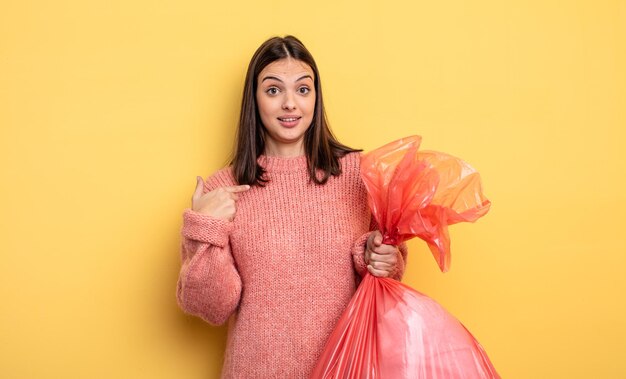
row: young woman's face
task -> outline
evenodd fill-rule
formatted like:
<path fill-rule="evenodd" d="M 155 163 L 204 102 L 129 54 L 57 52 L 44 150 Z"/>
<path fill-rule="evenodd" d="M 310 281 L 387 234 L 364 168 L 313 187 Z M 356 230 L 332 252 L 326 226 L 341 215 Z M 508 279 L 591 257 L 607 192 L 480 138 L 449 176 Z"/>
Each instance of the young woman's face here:
<path fill-rule="evenodd" d="M 256 98 L 261 119 L 266 131 L 265 150 L 265 155 L 279 155 L 292 156 L 304 154 L 304 135 L 311 124 L 314 113 L 316 97 L 314 83 L 314 73 L 310 66 L 303 62 L 292 58 L 286 58 L 272 62 L 266 66 L 260 73 L 257 79 L 257 87 Z"/>

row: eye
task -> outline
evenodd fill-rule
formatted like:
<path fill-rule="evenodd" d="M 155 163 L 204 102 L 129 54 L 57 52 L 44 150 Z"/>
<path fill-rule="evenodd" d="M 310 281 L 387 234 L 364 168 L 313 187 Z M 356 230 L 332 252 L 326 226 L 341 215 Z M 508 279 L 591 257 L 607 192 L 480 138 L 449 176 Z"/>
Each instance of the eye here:
<path fill-rule="evenodd" d="M 276 87 L 271 87 L 269 88 L 268 88 L 265 92 L 271 95 L 273 95 L 277 94 L 278 90 L 278 88 Z"/>
<path fill-rule="evenodd" d="M 299 93 L 304 94 L 306 94 L 310 92 L 310 88 L 306 87 L 303 86 L 298 89 Z"/>

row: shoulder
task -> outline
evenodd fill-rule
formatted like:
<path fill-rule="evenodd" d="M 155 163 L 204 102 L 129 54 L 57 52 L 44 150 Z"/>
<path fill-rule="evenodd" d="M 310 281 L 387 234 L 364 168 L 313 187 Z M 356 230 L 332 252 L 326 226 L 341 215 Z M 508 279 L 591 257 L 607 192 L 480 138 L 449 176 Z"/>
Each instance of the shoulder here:
<path fill-rule="evenodd" d="M 339 158 L 341 163 L 342 173 L 350 174 L 354 174 L 358 175 L 360 170 L 360 164 L 361 160 L 362 152 L 357 151 L 353 152 L 350 152 L 343 156 L 344 157 Z"/>
<path fill-rule="evenodd" d="M 213 190 L 219 187 L 228 186 L 232 186 L 237 185 L 233 173 L 232 166 L 228 166 L 220 169 L 215 172 L 211 175 L 204 181 L 204 191 L 205 193 Z"/>

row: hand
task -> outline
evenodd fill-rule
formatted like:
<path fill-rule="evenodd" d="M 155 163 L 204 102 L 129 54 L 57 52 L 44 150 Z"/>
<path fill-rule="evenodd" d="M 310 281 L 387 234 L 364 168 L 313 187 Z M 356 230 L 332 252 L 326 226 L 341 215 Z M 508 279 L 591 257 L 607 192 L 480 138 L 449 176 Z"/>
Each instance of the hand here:
<path fill-rule="evenodd" d="M 392 245 L 382 244 L 382 234 L 377 230 L 371 233 L 367 241 L 364 257 L 368 270 L 372 275 L 380 277 L 389 277 L 396 267 L 398 261 L 397 256 L 398 252 L 398 248 Z"/>
<path fill-rule="evenodd" d="M 227 186 L 217 188 L 204 194 L 203 195 L 204 180 L 198 175 L 196 188 L 192 198 L 192 210 L 204 214 L 220 219 L 231 221 L 233 220 L 236 212 L 236 206 L 235 202 L 239 199 L 237 193 L 249 190 L 250 185 Z"/>

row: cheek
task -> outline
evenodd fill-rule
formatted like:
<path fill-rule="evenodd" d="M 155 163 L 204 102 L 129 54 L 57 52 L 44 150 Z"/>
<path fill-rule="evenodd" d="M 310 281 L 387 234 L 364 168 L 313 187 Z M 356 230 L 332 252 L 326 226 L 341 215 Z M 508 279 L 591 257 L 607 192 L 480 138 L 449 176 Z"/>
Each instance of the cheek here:
<path fill-rule="evenodd" d="M 267 111 L 267 102 L 261 96 L 257 96 L 256 98 L 257 104 L 258 109 L 260 114 L 265 114 Z"/>
<path fill-rule="evenodd" d="M 261 121 L 265 124 L 271 123 L 271 121 L 275 116 L 277 112 L 275 102 L 271 99 L 261 97 L 257 99 L 257 104 Z"/>
<path fill-rule="evenodd" d="M 306 109 L 307 113 L 311 114 L 314 112 L 315 108 L 315 102 L 316 104 L 315 96 L 311 96 L 310 98 L 306 98 L 306 99 L 303 104 L 303 109 Z"/>

